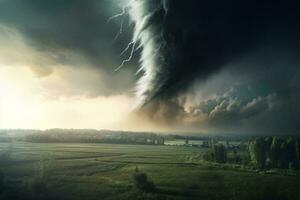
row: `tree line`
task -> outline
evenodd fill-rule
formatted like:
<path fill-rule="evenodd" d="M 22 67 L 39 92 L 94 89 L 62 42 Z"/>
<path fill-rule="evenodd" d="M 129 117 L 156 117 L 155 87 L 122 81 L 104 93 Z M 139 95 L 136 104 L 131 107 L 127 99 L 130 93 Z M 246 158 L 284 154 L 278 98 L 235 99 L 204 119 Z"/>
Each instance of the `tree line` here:
<path fill-rule="evenodd" d="M 256 166 L 262 169 L 271 168 L 294 169 L 299 169 L 300 165 L 300 141 L 295 139 L 291 137 L 286 138 L 274 137 L 260 137 L 250 142 L 249 146 L 249 150 L 251 159 Z"/>
<path fill-rule="evenodd" d="M 247 145 L 238 145 L 232 149 L 227 141 L 226 145 L 216 142 L 209 142 L 209 150 L 203 154 L 203 159 L 207 161 L 221 163 L 232 163 L 250 165 L 254 166 L 260 169 L 271 169 L 275 168 L 282 169 L 300 169 L 300 141 L 294 138 L 290 137 L 279 137 L 275 136 L 273 137 L 258 137 L 247 142 Z"/>
<path fill-rule="evenodd" d="M 137 144 L 158 145 L 163 145 L 165 141 L 164 136 L 152 133 L 140 133 L 122 132 L 100 131 L 90 131 L 66 130 L 60 129 L 62 130 L 49 130 L 33 134 L 29 134 L 24 137 L 24 141 L 28 142 L 45 143 L 97 143 L 120 144 Z"/>

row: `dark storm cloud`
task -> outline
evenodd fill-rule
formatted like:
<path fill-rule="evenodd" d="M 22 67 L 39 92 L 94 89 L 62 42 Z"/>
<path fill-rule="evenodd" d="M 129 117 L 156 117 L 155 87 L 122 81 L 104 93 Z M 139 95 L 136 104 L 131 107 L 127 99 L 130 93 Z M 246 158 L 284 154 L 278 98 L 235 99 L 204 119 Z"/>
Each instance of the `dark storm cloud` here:
<path fill-rule="evenodd" d="M 112 20 L 108 23 L 108 19 L 113 15 L 120 12 L 121 8 L 117 5 L 117 1 L 103 0 L 6 0 L 0 0 L 0 25 L 16 30 L 26 40 L 25 42 L 35 51 L 43 53 L 45 59 L 39 59 L 34 62 L 34 70 L 41 76 L 51 74 L 51 66 L 60 65 L 67 65 L 77 67 L 94 67 L 96 73 L 101 73 L 106 75 L 106 85 L 111 92 L 103 92 L 104 95 L 116 93 L 129 90 L 134 85 L 120 81 L 116 81 L 120 76 L 119 80 L 124 80 L 123 76 L 130 76 L 125 80 L 132 79 L 131 83 L 134 82 L 135 76 L 133 75 L 136 70 L 134 67 L 134 61 L 130 64 L 126 66 L 126 70 L 124 70 L 119 73 L 114 73 L 114 69 L 118 66 L 126 55 L 120 56 L 120 54 L 130 40 L 131 34 L 131 30 L 128 17 Z M 123 25 L 122 34 L 115 40 L 116 34 L 120 31 L 121 22 Z M 129 72 L 133 72 L 131 76 Z M 100 89 L 99 94 L 102 94 Z"/>
<path fill-rule="evenodd" d="M 154 122 L 166 125 L 173 125 L 177 123 L 181 125 L 182 121 L 189 115 L 184 111 L 183 105 L 184 103 L 184 99 L 174 98 L 172 99 L 156 100 L 152 100 L 155 101 L 149 104 L 148 104 L 141 109 L 138 114 L 145 115 L 146 113 L 146 117 L 151 121 L 155 121 Z"/>
<path fill-rule="evenodd" d="M 241 128 L 242 125 L 250 121 L 260 116 L 260 115 L 273 109 L 278 100 L 277 94 L 270 94 L 266 96 L 258 96 L 251 98 L 243 98 L 238 94 L 234 94 L 233 91 L 237 88 L 232 88 L 220 96 L 216 96 L 212 98 L 206 100 L 200 101 L 199 105 L 190 108 L 189 113 L 190 117 L 195 119 L 195 125 L 200 124 L 198 120 L 204 120 L 207 127 L 213 127 L 225 130 L 235 128 L 233 129 Z M 239 88 L 247 91 L 248 92 L 252 92 L 249 89 L 242 87 Z M 256 125 L 253 130 L 263 128 Z"/>
<path fill-rule="evenodd" d="M 138 93 L 141 99 L 141 104 L 146 103 L 153 99 L 160 98 L 171 98 L 186 90 L 195 79 L 205 80 L 211 75 L 215 73 L 227 64 L 265 45 L 274 46 L 288 47 L 289 54 L 293 53 L 294 56 L 298 56 L 300 27 L 299 25 L 300 15 L 297 8 L 300 7 L 293 1 L 270 1 L 266 0 L 256 1 L 241 1 L 233 0 L 227 1 L 215 0 L 209 1 L 187 0 L 183 1 L 179 0 L 155 0 L 151 1 L 143 0 L 132 0 L 130 6 L 130 13 L 132 18 L 135 23 L 135 41 L 140 42 L 143 48 L 142 57 L 142 64 L 141 68 L 145 75 L 140 81 L 138 88 Z"/>
<path fill-rule="evenodd" d="M 39 50 L 54 51 L 58 49 L 64 49 L 76 51 L 86 56 L 97 64 L 100 60 L 103 66 L 107 66 L 108 70 L 112 70 L 113 65 L 117 66 L 120 59 L 119 54 L 126 45 L 126 38 L 128 35 L 128 29 L 124 30 L 123 40 L 118 41 L 118 43 L 113 43 L 114 36 L 118 33 L 119 29 L 120 21 L 112 21 L 109 25 L 106 20 L 116 12 L 119 12 L 117 7 L 112 4 L 111 1 L 105 0 L 100 1 L 94 0 L 66 0 L 62 1 L 58 0 L 46 0 L 42 1 L 36 0 L 2 0 L 0 3 L 0 23 L 15 28 L 31 40 L 31 44 L 36 46 Z M 65 58 L 61 58 L 62 63 Z"/>
<path fill-rule="evenodd" d="M 129 6 L 129 13 L 135 24 L 135 29 L 133 41 L 142 45 L 141 66 L 142 76 L 137 85 L 137 93 L 144 111 L 158 121 L 162 121 L 160 116 L 163 116 L 180 127 L 179 121 L 183 127 L 190 126 L 200 129 L 239 131 L 239 130 L 295 132 L 299 131 L 300 107 L 299 86 L 300 62 L 299 58 L 300 48 L 300 15 L 298 11 L 299 6 L 296 1 L 285 1 L 281 0 L 271 1 L 266 0 L 254 1 L 241 1 L 233 0 L 227 1 L 215 0 L 209 1 L 187 0 L 183 1 L 179 0 L 131 0 Z M 149 108 L 157 108 L 151 103 L 162 109 L 148 109 Z M 186 101 L 176 101 L 176 99 L 186 99 Z M 188 99 L 193 99 L 192 104 Z M 156 110 L 160 115 L 155 115 Z M 162 110 L 166 112 L 162 115 Z"/>
<path fill-rule="evenodd" d="M 250 133 L 260 133 L 299 134 L 300 114 L 300 76 L 299 62 L 295 63 L 291 60 L 286 60 L 284 56 L 278 58 L 281 62 L 274 61 L 269 63 L 270 67 L 265 66 L 266 62 L 264 59 L 254 60 L 243 59 L 233 64 L 226 66 L 219 72 L 201 84 L 197 83 L 184 94 L 177 98 L 186 100 L 182 101 L 172 101 L 172 104 L 165 100 L 163 101 L 166 108 L 171 107 L 179 111 L 174 111 L 170 108 L 165 112 L 172 113 L 176 113 L 170 117 L 166 114 L 161 114 L 158 116 L 164 116 L 179 128 L 195 130 L 204 130 L 210 132 L 234 132 L 239 133 L 243 132 Z M 243 71 L 239 67 L 244 65 L 256 66 L 252 68 L 246 67 Z M 260 55 L 256 52 L 255 57 L 259 57 L 264 54 L 266 58 L 268 58 L 262 51 Z M 162 121 L 158 117 L 152 119 Z M 151 109 L 154 112 L 159 109 Z M 156 116 L 152 112 L 151 116 Z M 251 57 L 255 55 L 248 55 Z M 152 104 L 148 104 L 147 107 Z"/>
<path fill-rule="evenodd" d="M 49 56 L 49 60 L 39 58 L 35 67 L 39 73 L 49 75 L 52 69 L 42 70 L 46 61 L 51 66 L 57 63 L 74 67 L 94 67 L 96 73 L 101 73 L 101 81 L 87 80 L 91 77 L 85 77 L 73 85 L 80 88 L 75 93 L 81 93 L 85 90 L 92 89 L 91 96 L 116 94 L 129 89 L 132 85 L 129 81 L 136 78 L 133 74 L 136 70 L 133 66 L 138 65 L 136 61 L 139 56 L 141 60 L 140 70 L 141 74 L 136 88 L 139 104 L 143 108 L 140 112 L 144 112 L 154 121 L 183 127 L 187 127 L 240 131 L 238 130 L 297 132 L 300 116 L 300 61 L 299 57 L 300 45 L 300 15 L 298 11 L 299 6 L 296 1 L 288 0 L 248 0 L 244 1 L 232 0 L 213 0 L 207 1 L 191 0 L 44 0 L 0 0 L 0 24 L 18 31 L 30 46 L 37 52 L 42 52 L 42 58 Z M 115 74 L 114 70 L 129 56 L 130 49 L 123 57 L 119 55 L 131 41 L 133 56 L 132 63 L 128 63 Z M 122 7 L 129 14 L 134 26 L 133 39 L 131 35 L 131 26 L 126 16 L 116 18 L 107 23 L 110 17 L 122 11 Z M 119 31 L 123 20 L 122 33 L 116 41 L 115 36 Z M 88 87 L 79 87 L 86 82 Z M 141 51 L 137 53 L 135 47 Z M 73 78 L 67 83 L 72 83 Z"/>

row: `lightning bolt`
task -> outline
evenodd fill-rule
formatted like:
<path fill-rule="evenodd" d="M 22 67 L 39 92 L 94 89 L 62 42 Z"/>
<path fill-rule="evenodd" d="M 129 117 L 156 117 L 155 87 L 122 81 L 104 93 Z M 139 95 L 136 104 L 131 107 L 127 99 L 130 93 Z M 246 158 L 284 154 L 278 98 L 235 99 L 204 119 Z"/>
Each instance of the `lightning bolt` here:
<path fill-rule="evenodd" d="M 130 42 L 126 48 L 126 49 L 123 50 L 121 54 L 121 55 L 124 54 L 131 46 L 131 49 L 130 54 L 128 58 L 122 61 L 121 65 L 114 70 L 116 72 L 122 68 L 127 62 L 130 62 L 133 56 L 136 44 L 136 41 L 131 41 L 133 42 Z"/>
<path fill-rule="evenodd" d="M 122 19 L 120 26 L 119 32 L 117 33 L 113 41 L 116 41 L 123 32 L 123 26 L 124 20 Z"/>
<path fill-rule="evenodd" d="M 117 67 L 114 71 L 116 72 L 122 68 L 127 62 L 130 62 L 133 56 L 135 49 L 136 45 L 136 41 L 132 40 L 127 46 L 121 53 L 120 55 L 123 55 L 125 53 L 131 48 L 130 54 L 128 58 L 122 61 L 121 65 Z M 113 20 L 118 19 L 116 18 L 122 17 L 127 14 L 126 8 L 125 6 L 122 10 L 122 12 L 111 17 L 107 20 L 107 23 L 109 23 Z M 123 26 L 124 20 L 122 19 L 119 31 L 116 35 L 114 39 L 114 41 L 118 39 L 118 38 L 123 32 Z"/>
<path fill-rule="evenodd" d="M 107 20 L 107 23 L 111 23 L 109 22 L 115 19 L 123 16 L 127 14 L 126 8 L 125 6 L 122 10 L 122 12 L 111 17 Z"/>

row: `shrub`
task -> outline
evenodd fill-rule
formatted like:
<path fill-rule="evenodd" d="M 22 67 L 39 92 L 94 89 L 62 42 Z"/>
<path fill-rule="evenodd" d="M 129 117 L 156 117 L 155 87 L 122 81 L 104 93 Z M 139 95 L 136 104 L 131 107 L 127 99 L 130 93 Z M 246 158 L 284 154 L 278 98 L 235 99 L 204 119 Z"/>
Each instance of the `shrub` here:
<path fill-rule="evenodd" d="M 147 175 L 144 173 L 136 172 L 133 177 L 135 187 L 141 191 L 144 192 L 152 192 L 156 189 L 155 188 L 154 184 L 150 181 L 148 179 Z"/>

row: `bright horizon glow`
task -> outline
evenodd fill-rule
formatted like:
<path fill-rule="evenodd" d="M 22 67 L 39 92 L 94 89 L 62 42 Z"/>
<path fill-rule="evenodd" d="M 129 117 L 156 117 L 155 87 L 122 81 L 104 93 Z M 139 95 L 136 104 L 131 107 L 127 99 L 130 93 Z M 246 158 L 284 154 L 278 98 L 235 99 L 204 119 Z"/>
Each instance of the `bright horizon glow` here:
<path fill-rule="evenodd" d="M 106 97 L 100 96 L 91 98 L 91 97 L 80 96 L 75 98 L 68 98 L 64 97 L 58 98 L 49 98 L 49 92 L 62 92 L 67 88 L 60 87 L 48 89 L 42 83 L 46 79 L 47 83 L 51 85 L 51 81 L 56 87 L 55 78 L 55 74 L 42 78 L 36 77 L 28 67 L 14 67 L 0 66 L 0 129 L 38 129 L 61 128 L 74 128 L 113 129 L 117 128 L 117 124 L 130 113 L 132 98 L 125 95 L 118 95 Z"/>

